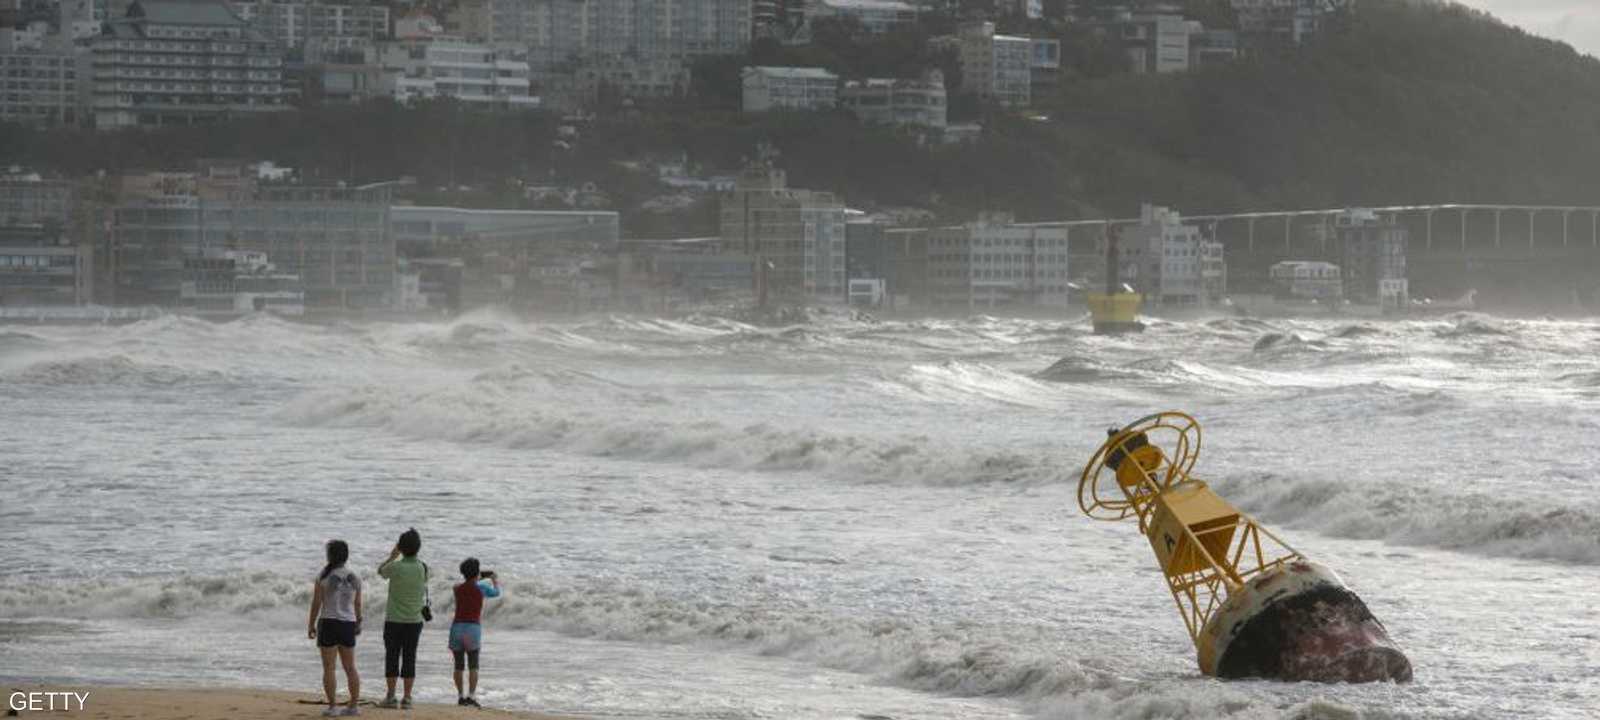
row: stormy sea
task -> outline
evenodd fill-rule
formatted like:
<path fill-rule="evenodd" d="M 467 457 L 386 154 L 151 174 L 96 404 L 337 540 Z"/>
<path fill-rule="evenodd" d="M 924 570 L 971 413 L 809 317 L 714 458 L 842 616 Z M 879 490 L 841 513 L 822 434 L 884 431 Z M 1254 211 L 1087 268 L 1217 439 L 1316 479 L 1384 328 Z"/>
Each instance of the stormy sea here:
<path fill-rule="evenodd" d="M 440 323 L 301 324 L 260 317 L 221 324 L 168 315 L 119 326 L 0 325 L 0 645 L 0 681 L 277 687 L 316 693 L 321 670 L 303 624 L 326 539 L 350 541 L 353 567 L 368 582 L 367 617 L 381 618 L 384 591 L 373 570 L 405 527 L 421 531 L 439 616 L 423 634 L 418 699 L 452 700 L 445 636 L 454 566 L 470 554 L 500 575 L 508 591 L 485 610 L 484 704 L 612 718 L 1600 718 L 1600 323 L 1457 315 L 1402 321 L 1219 319 L 1155 323 L 1142 336 L 1095 337 L 1082 318 L 895 320 L 821 311 L 772 327 L 715 315 L 536 322 L 485 310 Z M 1200 676 L 1185 628 L 1135 525 L 1091 521 L 1077 510 L 1077 476 L 1110 427 L 1168 408 L 1192 413 L 1205 428 L 1196 474 L 1311 558 L 1335 569 L 1365 600 L 1415 666 L 1414 684 L 1336 685 L 1219 681 Z M 357 650 L 370 694 L 382 684 L 379 633 L 364 633 Z"/>

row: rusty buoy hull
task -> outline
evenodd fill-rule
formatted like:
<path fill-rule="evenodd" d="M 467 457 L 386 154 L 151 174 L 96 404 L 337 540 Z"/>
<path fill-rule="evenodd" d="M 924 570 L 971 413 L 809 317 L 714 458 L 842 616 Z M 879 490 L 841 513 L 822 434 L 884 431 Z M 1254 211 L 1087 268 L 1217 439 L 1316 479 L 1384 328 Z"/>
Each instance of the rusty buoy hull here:
<path fill-rule="evenodd" d="M 1289 681 L 1334 682 L 1409 682 L 1412 678 L 1411 662 L 1390 639 L 1384 626 L 1330 568 L 1304 561 L 1295 561 L 1260 575 L 1232 593 L 1201 634 L 1199 665 L 1206 674 L 1227 679 L 1259 678 Z"/>

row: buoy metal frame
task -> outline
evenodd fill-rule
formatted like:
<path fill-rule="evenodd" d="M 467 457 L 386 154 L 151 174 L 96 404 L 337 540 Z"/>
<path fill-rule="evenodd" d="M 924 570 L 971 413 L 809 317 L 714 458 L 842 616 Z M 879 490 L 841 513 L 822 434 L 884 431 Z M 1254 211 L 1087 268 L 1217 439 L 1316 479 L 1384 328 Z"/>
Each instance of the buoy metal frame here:
<path fill-rule="evenodd" d="M 1141 417 L 1110 436 L 1084 468 L 1078 487 L 1080 509 L 1092 519 L 1118 521 L 1136 516 L 1140 533 L 1148 538 L 1160 564 L 1172 596 L 1198 654 L 1202 672 L 1215 675 L 1216 637 L 1205 631 L 1228 598 L 1256 576 L 1283 569 L 1290 562 L 1305 560 L 1304 556 L 1246 514 L 1227 503 L 1191 474 L 1201 449 L 1202 437 L 1199 422 L 1183 412 L 1169 411 Z M 1114 490 L 1104 481 L 1114 479 Z"/>
<path fill-rule="evenodd" d="M 1347 682 L 1410 681 L 1412 666 L 1362 600 L 1330 569 L 1310 561 L 1284 541 L 1211 491 L 1206 483 L 1191 476 L 1203 441 L 1198 421 L 1185 413 L 1170 411 L 1147 416 L 1108 433 L 1110 437 L 1084 467 L 1078 490 L 1080 508 L 1091 518 L 1115 522 L 1136 516 L 1140 533 L 1148 539 L 1194 645 L 1201 673 L 1222 678 L 1256 677 L 1293 681 Z"/>

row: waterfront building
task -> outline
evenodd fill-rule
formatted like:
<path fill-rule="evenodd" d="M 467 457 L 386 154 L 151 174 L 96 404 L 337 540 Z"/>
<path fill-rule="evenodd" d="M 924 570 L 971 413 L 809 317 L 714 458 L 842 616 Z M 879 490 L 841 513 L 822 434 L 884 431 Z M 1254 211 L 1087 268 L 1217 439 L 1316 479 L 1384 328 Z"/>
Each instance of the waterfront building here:
<path fill-rule="evenodd" d="M 1070 291 L 1068 233 L 1065 228 L 1045 228 L 1015 225 L 1009 216 L 995 213 L 963 226 L 932 229 L 929 233 L 927 243 L 928 301 L 935 306 L 974 309 L 1013 305 L 1067 306 Z"/>
<path fill-rule="evenodd" d="M 136 0 L 128 8 L 126 17 L 105 23 L 105 34 L 92 39 L 93 64 L 92 111 L 96 128 L 197 124 L 230 114 L 285 111 L 282 47 L 238 16 L 223 0 Z"/>
<path fill-rule="evenodd" d="M 785 173 L 764 157 L 743 170 L 733 190 L 721 196 L 721 233 L 724 249 L 755 257 L 757 293 L 764 289 L 772 295 L 802 296 L 842 302 L 846 285 L 845 208 L 832 193 L 788 188 Z"/>
<path fill-rule="evenodd" d="M 160 186 L 174 190 L 127 197 L 112 212 L 109 261 L 117 304 L 178 305 L 187 262 L 226 250 L 263 252 L 282 272 L 299 276 L 305 287 L 305 305 L 314 308 L 382 308 L 390 306 L 395 272 L 395 245 L 388 226 L 389 193 L 386 187 L 349 188 L 297 186 L 265 187 L 237 186 L 228 193 L 203 193 L 186 187 L 184 178 L 174 176 Z M 186 180 L 204 187 L 206 177 Z"/>
<path fill-rule="evenodd" d="M 288 316 L 304 315 L 305 297 L 304 288 L 299 275 L 279 272 L 262 251 L 207 250 L 202 257 L 184 259 L 185 276 L 180 288 L 179 306 L 200 315 L 224 318 L 262 312 Z"/>
<path fill-rule="evenodd" d="M 1371 210 L 1356 209 L 1339 214 L 1335 220 L 1335 230 L 1341 252 L 1345 299 L 1355 303 L 1377 306 L 1384 311 L 1402 311 L 1410 307 L 1409 285 L 1406 258 L 1409 236 L 1409 230 L 1391 217 L 1386 218 Z"/>
<path fill-rule="evenodd" d="M 395 206 L 389 209 L 390 227 L 396 242 L 407 257 L 423 257 L 467 243 L 504 248 L 506 252 L 530 253 L 537 254 L 541 249 L 575 245 L 600 250 L 614 248 L 620 240 L 620 215 L 613 211 L 564 211 L 477 209 L 423 206 Z"/>
<path fill-rule="evenodd" d="M 1280 297 L 1299 300 L 1311 300 L 1336 303 L 1342 300 L 1344 290 L 1340 266 L 1331 263 L 1318 261 L 1285 261 L 1276 263 L 1269 268 L 1269 275 Z"/>
<path fill-rule="evenodd" d="M 94 302 L 93 289 L 93 251 L 87 245 L 10 245 L 0 240 L 0 307 L 82 305 Z"/>
<path fill-rule="evenodd" d="M 1168 208 L 1146 204 L 1141 207 L 1140 224 L 1124 230 L 1121 236 L 1121 278 L 1145 296 L 1147 302 L 1160 306 L 1209 306 L 1220 302 L 1226 294 L 1227 274 L 1222 244 L 1205 238 L 1197 227 L 1183 223 L 1181 214 Z"/>

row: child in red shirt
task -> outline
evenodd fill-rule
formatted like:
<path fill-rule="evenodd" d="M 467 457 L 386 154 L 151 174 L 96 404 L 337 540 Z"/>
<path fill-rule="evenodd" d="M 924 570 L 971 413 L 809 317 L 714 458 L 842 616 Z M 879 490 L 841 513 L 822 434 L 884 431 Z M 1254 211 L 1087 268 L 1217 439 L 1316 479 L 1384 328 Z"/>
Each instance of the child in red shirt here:
<path fill-rule="evenodd" d="M 449 636 L 449 646 L 454 662 L 454 681 L 458 694 L 458 705 L 478 707 L 479 703 L 475 699 L 478 677 L 482 633 L 480 620 L 484 599 L 500 597 L 501 591 L 495 573 L 486 571 L 480 573 L 479 562 L 476 558 L 468 558 L 459 565 L 464 582 L 454 587 L 455 613 Z M 470 691 L 463 693 L 463 670 L 470 668 Z"/>

